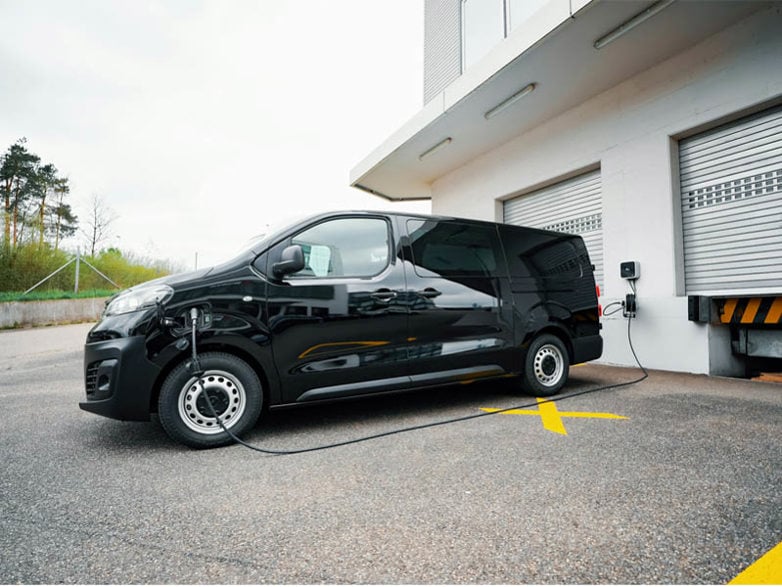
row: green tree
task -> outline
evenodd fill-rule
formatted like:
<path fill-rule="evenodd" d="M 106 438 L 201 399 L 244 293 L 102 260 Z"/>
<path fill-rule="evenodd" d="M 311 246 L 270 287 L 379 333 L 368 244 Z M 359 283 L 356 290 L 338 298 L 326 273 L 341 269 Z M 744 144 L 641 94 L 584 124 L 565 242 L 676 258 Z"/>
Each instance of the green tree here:
<path fill-rule="evenodd" d="M 32 183 L 33 200 L 37 202 L 36 218 L 35 223 L 38 234 L 38 246 L 43 246 L 45 233 L 59 235 L 58 231 L 51 226 L 51 213 L 47 215 L 47 211 L 51 212 L 51 208 L 60 208 L 64 203 L 64 198 L 70 191 L 69 178 L 58 177 L 57 169 L 52 163 L 39 167 Z M 55 249 L 59 243 L 59 236 L 55 237 Z M 59 219 L 61 220 L 62 210 Z"/>
<path fill-rule="evenodd" d="M 45 217 L 47 198 L 54 189 L 57 181 L 57 168 L 52 164 L 46 164 L 38 168 L 33 181 L 32 195 L 37 202 L 36 221 L 36 227 L 38 231 L 39 240 L 39 246 L 43 246 L 45 229 Z"/>
<path fill-rule="evenodd" d="M 4 221 L 3 243 L 5 248 L 9 249 L 16 246 L 18 238 L 20 214 L 24 220 L 24 212 L 23 207 L 26 201 L 30 197 L 38 166 L 41 158 L 26 149 L 26 138 L 22 138 L 12 145 L 3 156 L 0 168 L 0 187 L 3 193 L 3 209 Z"/>
<path fill-rule="evenodd" d="M 65 200 L 70 192 L 69 178 L 59 176 L 56 166 L 50 163 L 42 164 L 40 157 L 27 149 L 26 139 L 22 138 L 12 145 L 2 157 L 0 168 L 0 192 L 3 204 L 3 250 L 8 254 L 24 242 L 33 242 L 37 235 L 38 247 L 42 248 L 47 236 L 52 239 L 55 250 L 59 247 L 61 237 L 72 235 L 77 229 L 77 218 Z"/>
<path fill-rule="evenodd" d="M 68 180 L 61 178 L 58 182 L 54 189 L 54 196 L 52 205 L 49 208 L 49 218 L 46 229 L 48 233 L 53 239 L 53 246 L 55 250 L 58 250 L 61 239 L 72 235 L 76 233 L 78 226 L 78 218 L 74 213 L 70 205 L 64 201 L 65 198 L 70 191 Z"/>

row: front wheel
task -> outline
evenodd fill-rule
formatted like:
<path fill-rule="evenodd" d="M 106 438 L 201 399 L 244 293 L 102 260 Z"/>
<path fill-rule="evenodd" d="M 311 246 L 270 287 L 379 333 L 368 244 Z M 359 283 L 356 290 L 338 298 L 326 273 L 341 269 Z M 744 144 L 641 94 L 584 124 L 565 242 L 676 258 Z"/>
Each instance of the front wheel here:
<path fill-rule="evenodd" d="M 263 390 L 257 374 L 245 361 L 233 355 L 216 352 L 207 352 L 198 357 L 204 374 L 197 378 L 190 372 L 190 361 L 183 361 L 168 376 L 162 386 L 158 405 L 160 421 L 164 429 L 171 438 L 194 448 L 216 447 L 231 443 L 232 439 L 225 431 L 214 416 L 215 413 L 225 426 L 235 435 L 239 435 L 254 427 L 261 412 L 263 397 Z M 206 395 L 214 410 L 214 415 L 210 408 Z"/>
<path fill-rule="evenodd" d="M 525 363 L 523 377 L 524 388 L 539 397 L 546 397 L 554 395 L 559 392 L 567 380 L 569 371 L 569 356 L 564 344 L 558 337 L 550 334 L 543 334 L 533 340 L 529 347 Z"/>

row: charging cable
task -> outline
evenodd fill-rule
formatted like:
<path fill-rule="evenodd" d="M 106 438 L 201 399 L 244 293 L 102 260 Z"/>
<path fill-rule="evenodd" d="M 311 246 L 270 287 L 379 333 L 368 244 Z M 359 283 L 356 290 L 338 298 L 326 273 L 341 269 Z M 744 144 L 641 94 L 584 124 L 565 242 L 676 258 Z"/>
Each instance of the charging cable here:
<path fill-rule="evenodd" d="M 574 392 L 554 397 L 541 401 L 536 401 L 495 411 L 475 414 L 397 429 L 344 441 L 301 449 L 287 450 L 281 450 L 269 449 L 249 444 L 237 436 L 228 428 L 217 414 L 202 381 L 203 372 L 197 357 L 196 346 L 196 328 L 198 316 L 198 309 L 191 309 L 193 374 L 197 380 L 212 416 L 227 435 L 238 444 L 257 452 L 270 455 L 292 455 L 313 452 L 350 445 L 399 434 L 496 415 L 511 411 L 535 407 L 541 404 L 564 400 L 593 393 L 630 386 L 641 382 L 648 377 L 648 373 L 639 360 L 632 343 L 630 327 L 633 317 L 628 317 L 628 326 L 627 333 L 629 346 L 637 364 L 643 373 L 641 377 L 631 381 L 608 385 Z"/>
<path fill-rule="evenodd" d="M 197 323 L 199 314 L 197 308 L 193 307 L 190 311 L 191 325 L 191 345 L 192 353 L 191 374 L 198 378 L 198 383 L 202 385 L 202 392 L 203 390 L 203 386 L 201 379 L 204 373 L 203 369 L 201 368 L 200 361 L 197 354 L 196 343 Z M 203 392 L 205 396 L 209 395 L 205 392 Z M 207 396 L 207 404 L 209 402 Z"/>

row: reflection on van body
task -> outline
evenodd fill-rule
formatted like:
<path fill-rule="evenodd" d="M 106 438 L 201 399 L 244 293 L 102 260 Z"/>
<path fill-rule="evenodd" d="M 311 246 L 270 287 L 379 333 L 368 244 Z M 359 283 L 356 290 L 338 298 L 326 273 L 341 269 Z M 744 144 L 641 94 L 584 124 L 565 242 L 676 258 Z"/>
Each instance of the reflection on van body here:
<path fill-rule="evenodd" d="M 592 267 L 581 237 L 472 220 L 366 212 L 322 214 L 269 235 L 232 261 L 208 270 L 166 278 L 134 287 L 111 300 L 100 323 L 90 332 L 85 349 L 86 400 L 79 405 L 87 411 L 119 419 L 144 420 L 157 411 L 168 434 L 190 446 L 217 446 L 230 440 L 211 413 L 206 411 L 203 393 L 216 400 L 223 423 L 239 433 L 253 426 L 264 406 L 273 407 L 495 377 L 518 376 L 528 393 L 551 396 L 565 384 L 569 364 L 600 357 L 602 343 Z M 196 335 L 203 376 L 190 361 L 191 316 L 196 316 Z"/>

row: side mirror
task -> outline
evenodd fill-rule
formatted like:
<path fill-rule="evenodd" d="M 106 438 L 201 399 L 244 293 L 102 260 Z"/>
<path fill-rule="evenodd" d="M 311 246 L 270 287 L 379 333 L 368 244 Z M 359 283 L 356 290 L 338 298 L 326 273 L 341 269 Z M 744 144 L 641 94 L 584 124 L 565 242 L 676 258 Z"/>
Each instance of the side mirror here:
<path fill-rule="evenodd" d="M 300 271 L 305 267 L 304 254 L 301 245 L 292 245 L 285 248 L 280 255 L 280 260 L 272 265 L 272 271 L 275 277 L 282 277 L 286 275 Z"/>

